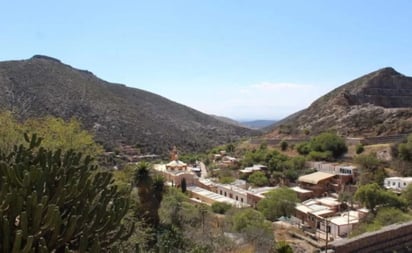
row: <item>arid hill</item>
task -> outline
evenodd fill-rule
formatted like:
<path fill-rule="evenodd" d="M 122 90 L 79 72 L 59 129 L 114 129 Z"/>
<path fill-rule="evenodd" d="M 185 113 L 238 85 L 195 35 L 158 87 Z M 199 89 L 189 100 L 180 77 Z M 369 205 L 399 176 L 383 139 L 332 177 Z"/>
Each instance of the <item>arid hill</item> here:
<path fill-rule="evenodd" d="M 144 152 L 165 153 L 175 144 L 182 151 L 199 151 L 217 145 L 237 140 L 243 137 L 257 134 L 256 131 L 225 123 L 210 116 L 152 93 L 118 84 L 110 83 L 96 77 L 91 72 L 77 69 L 62 63 L 58 60 L 47 56 L 35 56 L 27 60 L 0 62 L 0 109 L 11 110 L 21 119 L 51 115 L 67 119 L 74 117 L 79 119 L 85 128 L 93 131 L 98 141 L 108 148 L 112 148 L 122 143 L 138 147 Z"/>
<path fill-rule="evenodd" d="M 412 78 L 403 75 L 399 73 L 392 68 L 384 68 L 361 77 L 339 87 L 318 99 L 306 109 L 294 114 L 272 126 L 272 130 L 268 136 L 271 137 L 278 137 L 285 134 L 299 135 L 304 132 L 314 134 L 324 131 L 331 130 L 335 130 L 339 133 L 346 136 L 378 136 L 393 135 L 412 132 Z"/>

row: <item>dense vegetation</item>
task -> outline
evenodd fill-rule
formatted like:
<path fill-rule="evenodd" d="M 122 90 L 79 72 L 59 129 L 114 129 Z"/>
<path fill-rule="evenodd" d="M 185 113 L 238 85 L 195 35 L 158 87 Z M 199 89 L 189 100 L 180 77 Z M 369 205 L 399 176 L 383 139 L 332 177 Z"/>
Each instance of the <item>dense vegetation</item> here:
<path fill-rule="evenodd" d="M 35 133 L 42 138 L 42 146 L 48 149 L 55 150 L 59 149 L 63 152 L 66 152 L 70 150 L 76 150 L 86 156 L 89 155 L 94 157 L 102 153 L 102 147 L 95 142 L 93 136 L 82 128 L 81 124 L 75 119 L 70 119 L 69 121 L 65 121 L 59 118 L 49 117 L 28 119 L 28 120 L 22 122 L 17 120 L 10 112 L 4 111 L 6 112 L 0 112 L 0 150 L 7 152 L 11 151 L 15 145 L 19 145 L 25 142 L 23 133 Z"/>
<path fill-rule="evenodd" d="M 91 164 L 91 158 L 71 150 L 64 152 L 60 149 L 48 149 L 40 145 L 42 140 L 34 135 L 30 138 L 25 134 L 26 144 L 15 146 L 11 152 L 0 148 L 0 232 L 1 238 L 0 251 L 7 252 L 113 252 L 117 243 L 127 238 L 130 234 L 121 223 L 124 216 L 128 210 L 128 196 L 120 192 L 113 183 L 111 173 L 101 171 L 95 166 Z M 129 230 L 132 231 L 133 227 L 131 222 Z"/>
<path fill-rule="evenodd" d="M 297 146 L 297 150 L 300 154 L 304 155 L 308 155 L 310 160 L 323 160 L 332 161 L 338 158 L 347 152 L 347 147 L 343 138 L 340 137 L 333 133 L 325 132 L 327 133 L 322 133 L 316 136 L 311 138 L 310 141 L 302 143 Z"/>

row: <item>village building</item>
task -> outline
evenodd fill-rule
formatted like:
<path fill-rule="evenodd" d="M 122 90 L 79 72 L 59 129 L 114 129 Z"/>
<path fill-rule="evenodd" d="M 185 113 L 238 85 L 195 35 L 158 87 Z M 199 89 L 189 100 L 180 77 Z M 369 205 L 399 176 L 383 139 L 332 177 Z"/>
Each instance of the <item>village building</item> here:
<path fill-rule="evenodd" d="M 337 163 L 333 163 L 318 161 L 309 161 L 311 162 L 307 162 L 306 166 L 310 168 L 316 169 L 319 172 L 323 172 L 333 174 L 339 176 L 342 185 L 348 184 L 355 183 L 358 177 L 359 173 L 359 172 L 358 168 L 352 165 L 341 164 Z"/>
<path fill-rule="evenodd" d="M 267 187 L 251 188 L 249 189 L 247 193 L 247 203 L 253 207 L 256 207 L 258 202 L 264 198 L 265 198 L 265 194 L 278 188 L 279 187 L 273 187 L 265 186 Z"/>
<path fill-rule="evenodd" d="M 170 154 L 171 160 L 168 164 L 155 164 L 153 168 L 156 172 L 160 174 L 165 178 L 166 182 L 173 186 L 179 187 L 181 184 L 184 178 L 188 186 L 196 185 L 198 181 L 197 171 L 193 170 L 193 168 L 188 166 L 187 164 L 183 162 L 178 159 L 178 153 L 176 147 L 174 147 Z"/>
<path fill-rule="evenodd" d="M 334 190 L 334 188 L 332 184 L 335 184 L 335 179 L 334 181 L 335 174 L 328 173 L 324 172 L 315 172 L 310 174 L 298 177 L 298 183 L 301 188 L 312 191 L 314 197 L 320 197 L 322 196 L 329 191 Z"/>
<path fill-rule="evenodd" d="M 189 186 L 187 189 L 190 195 L 191 199 L 195 202 L 199 202 L 204 203 L 208 205 L 210 205 L 216 202 L 226 203 L 239 208 L 243 207 L 247 207 L 249 206 L 247 203 L 239 201 L 229 197 L 221 195 L 203 188 L 196 186 Z"/>
<path fill-rule="evenodd" d="M 410 183 L 411 185 L 412 181 L 412 177 L 389 177 L 384 179 L 384 187 L 387 189 L 389 189 L 396 192 L 400 192 L 407 188 Z"/>
<path fill-rule="evenodd" d="M 314 197 L 313 192 L 313 191 L 305 189 L 302 188 L 298 186 L 290 187 L 290 189 L 294 191 L 297 195 L 297 197 L 301 200 L 299 201 L 304 201 Z"/>
<path fill-rule="evenodd" d="M 295 213 L 294 217 L 298 219 L 301 225 L 311 228 L 313 230 L 319 228 L 321 222 L 324 218 L 333 216 L 335 214 L 340 210 L 341 203 L 334 198 L 330 197 L 324 197 L 326 198 L 310 199 L 296 205 L 295 209 Z"/>
<path fill-rule="evenodd" d="M 258 164 L 250 167 L 246 167 L 243 169 L 239 170 L 240 177 L 246 177 L 257 171 L 265 171 L 267 170 L 267 166 Z"/>

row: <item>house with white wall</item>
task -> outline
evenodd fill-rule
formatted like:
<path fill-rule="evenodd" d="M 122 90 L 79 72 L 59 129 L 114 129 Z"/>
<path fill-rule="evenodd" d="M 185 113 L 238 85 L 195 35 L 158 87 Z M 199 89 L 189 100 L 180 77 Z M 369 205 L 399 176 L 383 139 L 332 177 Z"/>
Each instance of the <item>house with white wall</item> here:
<path fill-rule="evenodd" d="M 412 177 L 389 177 L 384 179 L 384 186 L 387 190 L 388 189 L 399 192 L 402 191 L 407 188 L 408 185 L 412 183 Z"/>

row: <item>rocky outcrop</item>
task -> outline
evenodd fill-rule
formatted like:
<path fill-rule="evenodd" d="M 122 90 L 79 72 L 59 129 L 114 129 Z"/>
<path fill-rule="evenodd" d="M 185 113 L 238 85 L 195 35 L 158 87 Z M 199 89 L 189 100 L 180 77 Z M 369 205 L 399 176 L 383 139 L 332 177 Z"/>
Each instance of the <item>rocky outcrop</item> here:
<path fill-rule="evenodd" d="M 315 101 L 311 106 L 286 120 L 280 122 L 284 125 L 291 125 L 300 132 L 304 129 L 308 130 L 312 133 L 317 133 L 329 130 L 334 130 L 343 135 L 352 136 L 360 135 L 369 136 L 390 135 L 402 133 L 408 133 L 412 131 L 412 78 L 403 75 L 399 73 L 392 68 L 384 68 L 361 77 L 343 85 L 334 90 Z M 275 126 L 272 135 L 279 130 L 279 125 Z"/>

